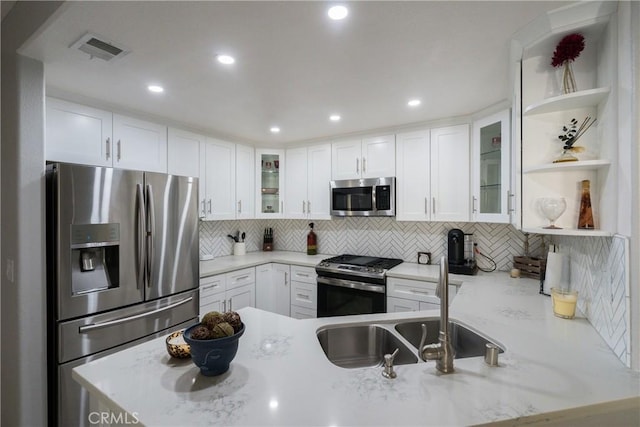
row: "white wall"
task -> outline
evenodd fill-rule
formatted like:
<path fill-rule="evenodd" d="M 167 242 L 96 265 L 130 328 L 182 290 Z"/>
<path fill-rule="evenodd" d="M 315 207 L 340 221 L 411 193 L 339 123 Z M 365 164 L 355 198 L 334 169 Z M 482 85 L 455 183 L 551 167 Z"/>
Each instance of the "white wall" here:
<path fill-rule="evenodd" d="M 17 55 L 16 51 L 32 33 L 42 25 L 60 5 L 60 2 L 19 2 L 2 22 L 2 142 L 0 155 L 2 176 L 1 211 L 2 236 L 1 245 L 1 340 L 5 345 L 0 357 L 2 410 L 0 423 L 4 426 L 42 426 L 47 424 L 46 309 L 43 182 L 44 150 L 44 70 L 43 63 Z M 7 267 L 13 262 L 13 275 L 8 274 Z M 7 342 L 12 348 L 7 352 Z"/>

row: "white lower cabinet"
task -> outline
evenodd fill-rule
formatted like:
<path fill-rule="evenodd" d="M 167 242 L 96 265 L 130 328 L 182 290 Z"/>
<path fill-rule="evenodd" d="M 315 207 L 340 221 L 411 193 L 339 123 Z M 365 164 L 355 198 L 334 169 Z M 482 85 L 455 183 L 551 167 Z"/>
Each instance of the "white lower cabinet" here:
<path fill-rule="evenodd" d="M 315 268 L 273 263 L 256 267 L 256 308 L 296 318 L 315 318 L 317 311 L 317 289 Z"/>
<path fill-rule="evenodd" d="M 313 267 L 308 267 L 293 265 L 291 267 L 291 295 L 290 299 L 291 305 L 291 317 L 300 319 L 307 318 L 317 318 L 317 275 Z"/>
<path fill-rule="evenodd" d="M 437 283 L 398 278 L 387 278 L 387 312 L 394 312 L 413 311 L 433 309 L 439 309 L 440 305 L 440 300 L 436 295 Z M 457 291 L 457 287 L 453 285 L 449 285 L 449 303 L 450 305 Z"/>
<path fill-rule="evenodd" d="M 290 315 L 290 276 L 289 265 L 281 264 L 268 264 L 257 267 L 256 306 L 260 309 L 288 316 Z"/>
<path fill-rule="evenodd" d="M 221 312 L 238 310 L 244 307 L 256 307 L 256 270 L 253 267 L 232 272 L 208 277 L 200 279 L 200 316 L 210 311 L 217 311 Z"/>

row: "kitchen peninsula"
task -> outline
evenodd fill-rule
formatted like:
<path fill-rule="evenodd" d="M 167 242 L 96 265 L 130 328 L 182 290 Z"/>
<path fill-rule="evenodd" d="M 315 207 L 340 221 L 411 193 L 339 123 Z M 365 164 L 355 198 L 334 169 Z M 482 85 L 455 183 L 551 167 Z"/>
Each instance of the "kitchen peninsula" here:
<path fill-rule="evenodd" d="M 334 365 L 326 358 L 316 336 L 318 328 L 331 324 L 392 321 L 438 316 L 437 310 L 427 311 L 299 320 L 251 308 L 240 309 L 246 328 L 230 370 L 219 377 L 205 378 L 190 360 L 171 359 L 166 352 L 164 338 L 159 338 L 76 368 L 73 377 L 90 391 L 96 409 L 133 417 L 143 425 L 394 425 L 466 425 L 510 420 L 509 425 L 536 423 L 581 423 L 580 418 L 615 413 L 622 422 L 639 424 L 640 374 L 624 367 L 585 318 L 580 315 L 572 321 L 553 316 L 550 298 L 538 294 L 539 282 L 529 279 L 514 279 L 501 272 L 468 277 L 451 275 L 450 281 L 461 286 L 450 308 L 450 317 L 497 341 L 506 351 L 500 355 L 499 367 L 488 367 L 482 357 L 454 360 L 455 373 L 441 376 L 430 361 L 396 366 L 397 379 L 384 379 L 381 367 L 346 369 Z M 438 266 L 404 263 L 388 272 L 390 277 L 436 281 Z M 260 262 L 252 258 L 226 257 L 209 262 L 209 275 Z M 293 262 L 293 258 L 275 253 L 270 256 L 279 261 Z M 316 261 L 299 257 L 300 265 L 313 266 Z"/>

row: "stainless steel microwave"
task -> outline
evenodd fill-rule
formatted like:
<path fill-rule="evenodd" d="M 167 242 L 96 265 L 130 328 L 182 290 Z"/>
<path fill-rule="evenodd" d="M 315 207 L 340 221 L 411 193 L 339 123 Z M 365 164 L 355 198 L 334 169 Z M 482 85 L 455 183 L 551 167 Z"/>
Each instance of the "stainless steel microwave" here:
<path fill-rule="evenodd" d="M 384 178 L 375 178 L 331 181 L 331 216 L 395 216 L 395 177 L 386 177 Z"/>

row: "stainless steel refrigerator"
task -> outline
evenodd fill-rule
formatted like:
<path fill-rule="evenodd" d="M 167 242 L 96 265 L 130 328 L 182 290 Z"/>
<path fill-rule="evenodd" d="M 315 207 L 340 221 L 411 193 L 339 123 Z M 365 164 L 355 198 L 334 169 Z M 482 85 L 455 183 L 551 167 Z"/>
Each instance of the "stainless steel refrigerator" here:
<path fill-rule="evenodd" d="M 47 237 L 48 383 L 50 420 L 61 426 L 89 426 L 89 394 L 71 378 L 71 370 L 76 366 L 195 323 L 198 315 L 199 293 L 198 178 L 108 168 L 53 163 L 48 165 L 46 175 Z"/>

